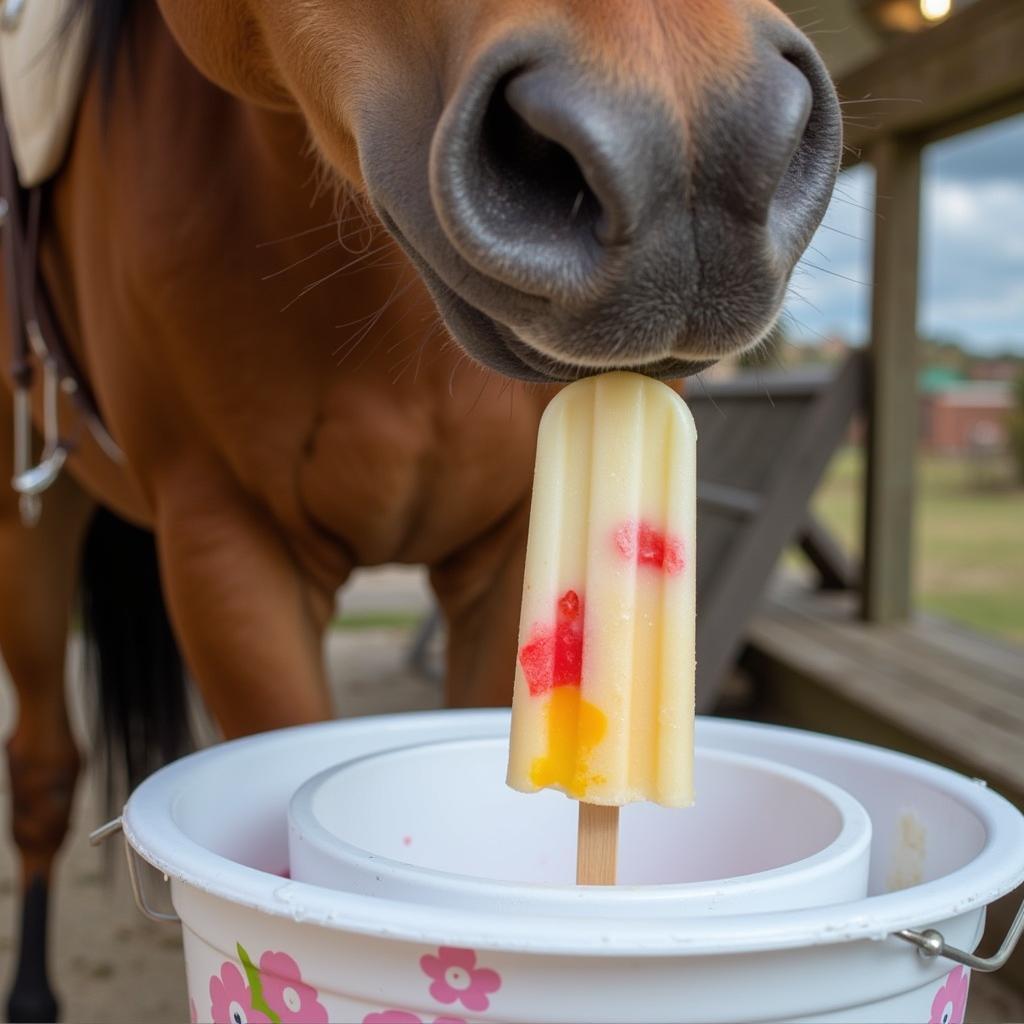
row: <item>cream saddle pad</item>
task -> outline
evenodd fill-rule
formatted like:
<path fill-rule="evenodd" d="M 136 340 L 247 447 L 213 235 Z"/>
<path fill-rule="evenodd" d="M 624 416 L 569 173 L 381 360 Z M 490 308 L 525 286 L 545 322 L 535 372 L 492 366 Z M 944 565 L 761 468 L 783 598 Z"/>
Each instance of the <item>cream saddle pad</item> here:
<path fill-rule="evenodd" d="M 79 15 L 69 27 L 67 20 L 72 0 L 0 0 L 0 92 L 20 183 L 26 187 L 36 185 L 53 175 L 61 163 L 68 145 L 79 101 L 88 50 L 87 20 Z"/>

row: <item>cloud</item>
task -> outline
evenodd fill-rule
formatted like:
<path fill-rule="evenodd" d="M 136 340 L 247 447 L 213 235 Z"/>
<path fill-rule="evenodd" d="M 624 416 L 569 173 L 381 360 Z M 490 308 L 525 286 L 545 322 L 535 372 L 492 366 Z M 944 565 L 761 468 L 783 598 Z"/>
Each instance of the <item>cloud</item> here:
<path fill-rule="evenodd" d="M 1024 354 L 1024 116 L 932 146 L 925 154 L 922 196 L 922 234 L 919 321 L 921 334 L 957 338 L 976 351 L 993 351 L 1008 347 Z M 793 293 L 787 304 L 789 334 L 798 340 L 838 332 L 855 341 L 864 340 L 868 331 L 870 289 L 847 280 L 869 281 L 873 222 L 873 176 L 869 167 L 858 167 L 843 175 L 829 211 L 793 281 Z"/>
<path fill-rule="evenodd" d="M 999 181 L 1019 183 L 1024 172 L 1024 117 L 1017 117 L 951 138 L 926 150 L 924 156 L 924 169 L 926 174 L 944 180 L 971 183 Z"/>
<path fill-rule="evenodd" d="M 1009 340 L 1024 354 L 1024 172 L 1013 181 L 998 177 L 983 177 L 974 182 L 933 176 L 926 184 L 923 196 L 920 326 L 924 334 L 959 336 L 978 350 L 999 348 Z"/>
<path fill-rule="evenodd" d="M 844 173 L 841 177 L 825 217 L 809 248 L 794 273 L 786 308 L 785 324 L 788 334 L 796 339 L 812 341 L 831 334 L 839 334 L 855 342 L 866 339 L 869 308 L 870 255 L 872 235 L 874 174 L 870 167 L 863 165 Z"/>

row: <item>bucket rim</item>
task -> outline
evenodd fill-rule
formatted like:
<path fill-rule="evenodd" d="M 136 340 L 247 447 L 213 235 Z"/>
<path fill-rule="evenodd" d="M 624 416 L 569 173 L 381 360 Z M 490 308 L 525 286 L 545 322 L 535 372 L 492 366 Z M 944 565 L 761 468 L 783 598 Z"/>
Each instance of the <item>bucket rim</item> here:
<path fill-rule="evenodd" d="M 259 912 L 328 929 L 393 940 L 530 953 L 625 956 L 710 955 L 882 939 L 903 929 L 928 927 L 982 909 L 1024 882 L 1024 814 L 985 784 L 913 756 L 856 741 L 774 725 L 697 717 L 697 743 L 710 746 L 762 732 L 811 749 L 843 748 L 885 760 L 965 803 L 986 829 L 987 841 L 974 860 L 943 877 L 898 891 L 825 907 L 712 917 L 630 919 L 619 914 L 578 918 L 530 913 L 515 915 L 403 902 L 333 890 L 288 880 L 215 854 L 186 835 L 174 819 L 174 806 L 192 771 L 259 743 L 268 748 L 318 733 L 379 734 L 382 748 L 416 742 L 408 734 L 477 737 L 508 734 L 510 715 L 506 709 L 408 712 L 299 726 L 226 742 L 184 757 L 150 776 L 131 794 L 121 818 L 125 839 L 141 858 L 175 882 Z"/>

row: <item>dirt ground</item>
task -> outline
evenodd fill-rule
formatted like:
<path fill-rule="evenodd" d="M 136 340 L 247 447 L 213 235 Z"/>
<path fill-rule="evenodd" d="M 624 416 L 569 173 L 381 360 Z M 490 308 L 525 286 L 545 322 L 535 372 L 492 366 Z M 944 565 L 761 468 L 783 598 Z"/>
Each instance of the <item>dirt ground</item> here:
<path fill-rule="evenodd" d="M 168 1024 L 188 1020 L 178 927 L 145 921 L 133 905 L 120 856 L 105 866 L 103 852 L 88 846 L 87 833 L 103 821 L 95 778 L 87 774 L 77 793 L 72 833 L 61 856 L 51 915 L 51 979 L 62 1003 L 64 1019 L 71 1022 L 146 1022 Z M 333 631 L 326 648 L 337 709 L 345 715 L 437 707 L 441 700 L 440 688 L 411 672 L 405 662 L 412 631 L 407 627 Z M 422 612 L 427 606 L 423 574 L 389 570 L 362 578 L 345 598 L 345 610 L 390 615 Z M 13 969 L 17 904 L 14 852 L 5 827 L 0 832 L 0 990 L 6 994 Z M 973 977 L 968 1021 L 978 1024 L 1024 1021 L 1024 998 L 1003 986 L 996 977 Z M 0 677 L 0 735 L 6 736 L 13 720 L 13 702 L 6 679 Z M 6 820 L 8 797 L 5 762 L 0 769 L 1 820 Z M 79 729 L 86 728 L 79 701 L 75 702 Z M 73 677 L 68 688 L 78 692 Z"/>
<path fill-rule="evenodd" d="M 88 833 L 105 820 L 95 774 L 87 773 L 79 784 L 71 834 L 61 854 L 51 909 L 51 982 L 61 1003 L 64 1020 L 78 1024 L 95 1022 L 169 1024 L 188 1020 L 180 931 L 176 926 L 155 924 L 142 917 L 133 904 L 119 848 L 113 858 L 88 844 Z M 431 708 L 441 705 L 440 688 L 407 669 L 405 661 L 413 630 L 406 628 L 376 628 L 360 631 L 335 629 L 328 639 L 326 653 L 336 708 L 346 715 Z M 428 606 L 426 582 L 421 573 L 390 570 L 362 578 L 343 597 L 343 610 L 358 615 L 399 618 L 424 612 Z M 4 1002 L 14 968 L 16 920 L 15 855 L 6 824 L 0 830 L 0 997 Z M 0 664 L 0 736 L 6 738 L 13 722 L 14 700 Z M 7 822 L 9 798 L 5 760 L 0 756 L 0 821 Z M 77 733 L 84 737 L 88 732 L 81 699 L 72 702 Z M 69 673 L 69 695 L 80 695 L 73 668 Z M 72 668 L 77 660 L 73 642 L 69 662 Z"/>

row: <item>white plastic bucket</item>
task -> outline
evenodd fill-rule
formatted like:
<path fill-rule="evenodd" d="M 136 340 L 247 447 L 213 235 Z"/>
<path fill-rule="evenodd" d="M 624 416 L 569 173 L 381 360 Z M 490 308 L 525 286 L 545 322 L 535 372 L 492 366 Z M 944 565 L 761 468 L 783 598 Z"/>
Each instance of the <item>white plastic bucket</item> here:
<path fill-rule="evenodd" d="M 950 944 L 973 951 L 981 937 L 985 907 L 1024 880 L 1024 820 L 1015 808 L 983 785 L 920 760 L 865 745 L 779 728 L 710 719 L 697 723 L 698 748 L 741 751 L 808 770 L 843 787 L 864 805 L 873 823 L 869 897 L 837 905 L 764 913 L 642 918 L 626 913 L 574 917 L 451 909 L 341 892 L 287 880 L 287 805 L 297 787 L 341 758 L 449 738 L 508 735 L 507 712 L 424 712 L 339 722 L 256 736 L 192 755 L 156 773 L 134 792 L 123 814 L 124 835 L 137 854 L 170 877 L 172 901 L 182 920 L 190 999 L 198 1019 L 226 1018 L 234 1003 L 244 1019 L 333 1020 L 391 1024 L 452 1020 L 754 1022 L 928 1022 L 942 1015 L 962 1020 L 967 972 L 942 959 L 925 959 L 893 933 L 906 928 L 937 928 Z"/>
<path fill-rule="evenodd" d="M 289 806 L 289 860 L 292 880 L 389 899 L 506 912 L 568 915 L 647 914 L 683 916 L 793 909 L 864 898 L 867 892 L 871 831 L 870 819 L 861 805 L 838 786 L 794 768 L 726 750 L 698 750 L 696 766 L 697 805 L 682 810 L 637 803 L 621 809 L 618 886 L 581 888 L 575 885 L 577 803 L 554 791 L 525 795 L 504 785 L 508 746 L 503 736 L 415 745 L 353 759 L 318 774 L 298 789 Z"/>

